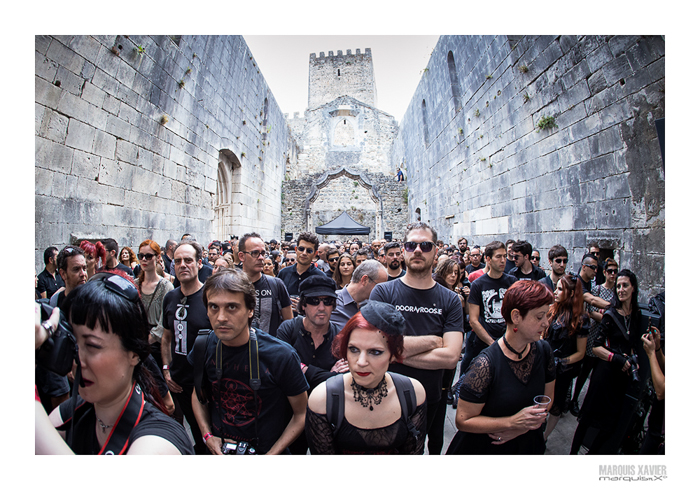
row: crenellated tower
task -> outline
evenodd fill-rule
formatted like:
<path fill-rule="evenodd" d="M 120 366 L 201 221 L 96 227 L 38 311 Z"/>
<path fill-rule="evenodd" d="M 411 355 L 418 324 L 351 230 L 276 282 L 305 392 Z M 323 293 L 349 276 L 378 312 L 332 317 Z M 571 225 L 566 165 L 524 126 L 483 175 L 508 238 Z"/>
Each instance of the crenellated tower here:
<path fill-rule="evenodd" d="M 366 47 L 364 54 L 357 48 L 354 55 L 349 48 L 344 55 L 342 50 L 338 50 L 335 56 L 333 51 L 329 51 L 327 56 L 322 51 L 317 58 L 315 53 L 310 53 L 309 68 L 309 84 L 308 109 L 312 109 L 332 101 L 341 96 L 350 96 L 373 107 L 377 107 L 377 99 L 371 49 Z"/>

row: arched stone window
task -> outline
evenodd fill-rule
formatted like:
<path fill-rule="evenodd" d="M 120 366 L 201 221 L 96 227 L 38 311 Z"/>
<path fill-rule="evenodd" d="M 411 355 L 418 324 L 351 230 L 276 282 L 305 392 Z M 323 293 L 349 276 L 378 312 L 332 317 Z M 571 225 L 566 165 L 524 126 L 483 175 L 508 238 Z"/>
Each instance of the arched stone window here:
<path fill-rule="evenodd" d="M 217 174 L 217 181 L 215 201 L 215 212 L 214 229 L 217 239 L 221 239 L 228 238 L 233 230 L 234 217 L 241 213 L 236 206 L 240 201 L 240 162 L 233 152 L 227 149 L 220 150 Z"/>

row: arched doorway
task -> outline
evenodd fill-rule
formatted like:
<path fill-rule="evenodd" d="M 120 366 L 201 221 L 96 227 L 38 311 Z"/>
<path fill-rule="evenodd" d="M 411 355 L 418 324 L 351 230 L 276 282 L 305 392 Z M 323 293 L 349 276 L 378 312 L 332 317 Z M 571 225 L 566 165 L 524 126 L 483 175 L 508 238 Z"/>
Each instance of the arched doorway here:
<path fill-rule="evenodd" d="M 241 209 L 240 186 L 241 179 L 240 162 L 234 153 L 228 149 L 224 149 L 219 152 L 219 159 L 217 175 L 217 182 L 215 202 L 215 209 L 214 230 L 216 239 L 228 239 L 233 233 L 234 227 L 240 220 Z"/>

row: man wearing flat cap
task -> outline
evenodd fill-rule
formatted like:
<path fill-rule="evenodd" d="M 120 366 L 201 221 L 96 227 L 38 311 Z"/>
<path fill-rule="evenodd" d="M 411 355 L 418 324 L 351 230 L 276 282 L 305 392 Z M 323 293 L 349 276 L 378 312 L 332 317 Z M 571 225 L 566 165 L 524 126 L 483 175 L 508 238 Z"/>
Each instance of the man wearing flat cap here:
<path fill-rule="evenodd" d="M 331 346 L 334 338 L 340 332 L 341 328 L 337 323 L 331 322 L 331 313 L 335 307 L 337 297 L 335 292 L 336 282 L 324 275 L 315 275 L 303 280 L 299 285 L 300 296 L 298 306 L 299 316 L 283 322 L 277 330 L 277 337 L 291 345 L 297 352 L 301 361 L 301 368 L 310 386 L 309 393 L 319 384 L 331 377 L 348 371 L 348 365 L 346 360 L 338 360 L 331 354 Z M 303 435 L 289 448 L 293 454 L 305 454 L 307 449 L 306 441 Z"/>

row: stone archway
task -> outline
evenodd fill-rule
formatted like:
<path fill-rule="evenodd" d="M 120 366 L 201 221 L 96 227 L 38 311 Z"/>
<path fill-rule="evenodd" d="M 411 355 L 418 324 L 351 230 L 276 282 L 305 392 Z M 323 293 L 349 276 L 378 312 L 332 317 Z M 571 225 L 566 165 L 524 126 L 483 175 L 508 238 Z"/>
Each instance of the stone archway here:
<path fill-rule="evenodd" d="M 311 190 L 305 200 L 304 207 L 304 229 L 308 231 L 314 231 L 316 224 L 312 222 L 311 209 L 311 205 L 319 199 L 322 189 L 338 178 L 345 177 L 357 182 L 358 186 L 367 190 L 369 197 L 376 205 L 375 224 L 374 228 L 376 237 L 383 237 L 384 225 L 384 211 L 383 200 L 376 187 L 363 172 L 342 167 L 343 168 L 325 172 L 316 179 L 311 186 Z"/>

